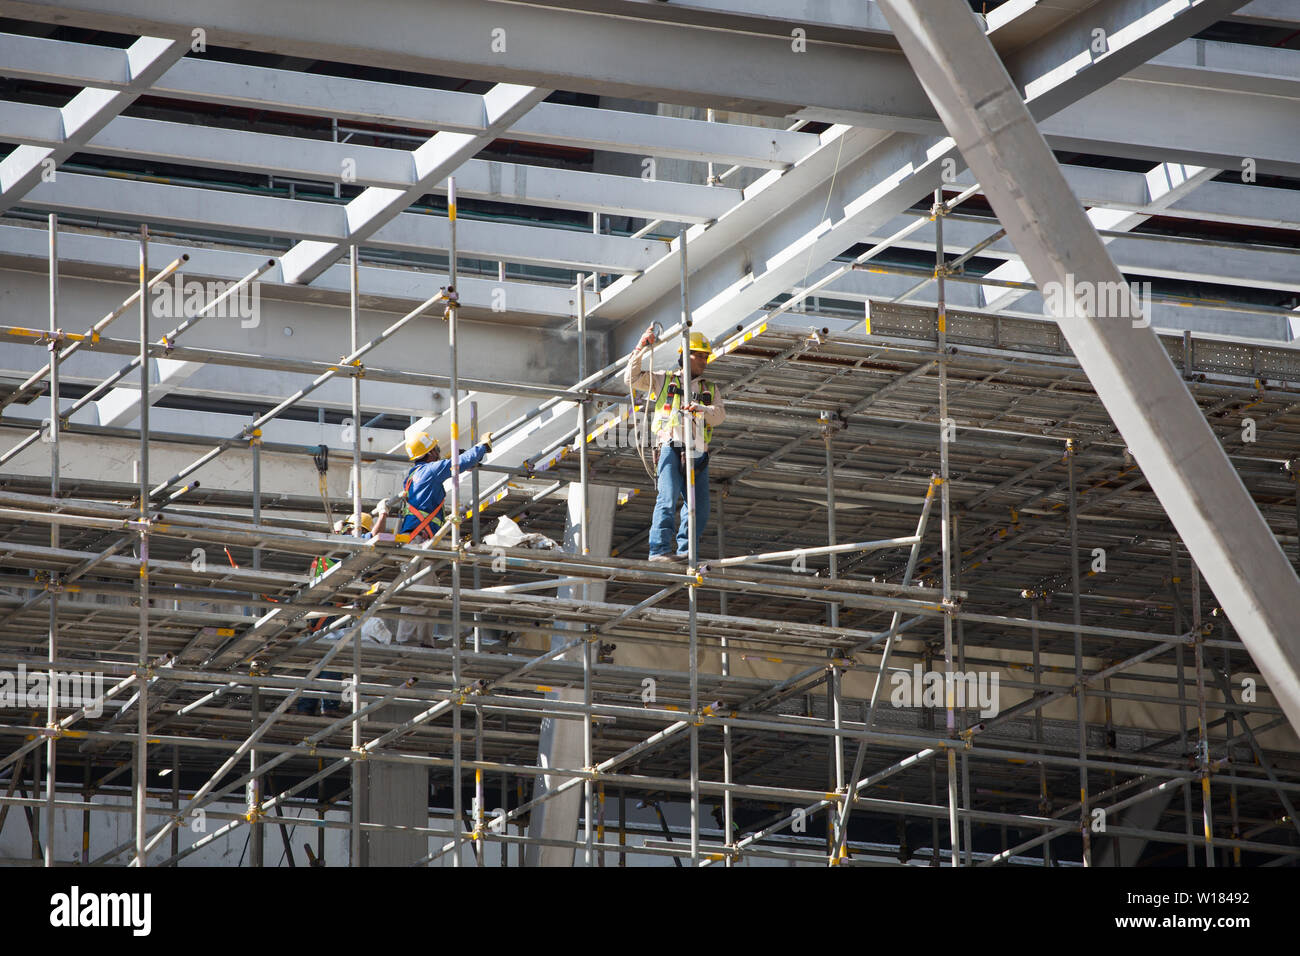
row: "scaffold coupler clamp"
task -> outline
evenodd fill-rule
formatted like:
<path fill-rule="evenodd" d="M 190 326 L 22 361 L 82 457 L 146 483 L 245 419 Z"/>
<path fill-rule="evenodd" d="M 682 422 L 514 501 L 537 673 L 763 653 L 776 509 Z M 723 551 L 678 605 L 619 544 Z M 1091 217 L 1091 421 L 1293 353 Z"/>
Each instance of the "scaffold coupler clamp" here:
<path fill-rule="evenodd" d="M 458 293 L 454 287 L 448 286 L 441 290 L 443 297 L 446 301 L 446 305 L 443 312 L 443 316 L 444 320 L 449 320 L 453 311 L 459 307 L 459 298 Z"/>
<path fill-rule="evenodd" d="M 827 437 L 847 428 L 847 420 L 842 410 L 828 411 L 824 410 L 818 414 L 822 436 Z"/>

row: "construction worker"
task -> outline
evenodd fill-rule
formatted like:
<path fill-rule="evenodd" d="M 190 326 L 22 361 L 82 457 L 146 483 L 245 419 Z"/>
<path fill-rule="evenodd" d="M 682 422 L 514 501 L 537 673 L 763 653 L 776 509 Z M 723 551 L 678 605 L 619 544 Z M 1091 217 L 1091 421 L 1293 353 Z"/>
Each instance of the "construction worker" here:
<path fill-rule="evenodd" d="M 726 418 L 720 387 L 702 377 L 713 351 L 702 333 L 692 332 L 689 340 L 690 398 L 684 402 L 681 370 L 676 368 L 666 372 L 643 370 L 643 360 L 656 338 L 652 326 L 642 336 L 630 359 L 624 379 L 630 392 L 645 391 L 653 411 L 650 429 L 656 457 L 657 493 L 649 540 L 649 560 L 659 562 L 686 561 L 689 553 L 689 509 L 687 497 L 684 420 L 690 421 L 695 491 L 697 542 L 707 522 L 709 511 L 708 465 L 712 430 Z M 678 498 L 683 498 L 674 541 L 674 520 Z"/>
<path fill-rule="evenodd" d="M 344 713 L 344 707 L 339 703 L 323 699 L 300 697 L 295 706 L 296 712 L 311 715 L 338 716 Z M 371 514 L 359 513 L 337 520 L 332 528 L 335 534 L 351 536 L 358 523 L 362 529 L 362 538 L 370 538 L 374 524 Z M 313 583 L 337 563 L 328 557 L 320 556 L 312 559 L 309 569 L 310 578 Z M 308 631 L 314 634 L 326 630 L 338 619 L 339 615 L 326 616 L 317 612 L 307 614 L 308 619 L 314 619 Z M 343 680 L 345 675 L 340 672 L 325 671 L 319 676 L 327 680 Z M 341 636 L 346 632 L 346 628 L 333 636 Z"/>
<path fill-rule="evenodd" d="M 374 520 L 369 513 L 361 513 L 348 516 L 335 522 L 333 528 L 335 534 L 353 536 L 355 527 L 359 520 L 363 532 L 361 537 L 370 538 L 374 525 Z M 309 573 L 313 582 L 331 568 L 336 562 L 327 557 L 315 557 L 309 567 Z"/>
<path fill-rule="evenodd" d="M 410 535 L 413 543 L 432 538 L 444 522 L 446 499 L 444 484 L 452 477 L 451 458 L 442 458 L 437 440 L 430 435 L 431 420 L 423 419 L 407 429 L 405 445 L 411 465 L 404 480 L 405 512 L 398 523 L 397 532 Z M 400 621 L 396 637 L 398 644 L 413 643 L 433 647 L 444 629 L 429 622 Z M 492 435 L 489 431 L 476 446 L 462 453 L 459 458 L 459 469 L 462 474 L 478 466 L 491 448 Z M 386 501 L 379 504 L 381 529 L 387 514 Z M 418 613 L 404 609 L 402 613 Z"/>

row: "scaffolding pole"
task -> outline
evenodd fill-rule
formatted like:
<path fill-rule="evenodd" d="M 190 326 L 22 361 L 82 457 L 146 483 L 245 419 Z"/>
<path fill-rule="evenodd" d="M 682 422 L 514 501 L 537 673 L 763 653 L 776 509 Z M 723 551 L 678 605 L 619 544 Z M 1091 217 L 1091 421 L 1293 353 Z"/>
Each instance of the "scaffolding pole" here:
<path fill-rule="evenodd" d="M 452 796 L 453 800 L 453 867 L 462 867 L 461 846 L 464 827 L 462 799 L 462 723 L 463 687 L 461 649 L 461 596 L 460 481 L 459 405 L 460 399 L 458 378 L 457 329 L 458 310 L 456 228 L 457 212 L 455 180 L 452 176 L 448 181 L 448 195 L 449 246 L 447 300 L 444 314 L 448 325 L 448 344 L 450 375 L 451 441 L 451 504 L 450 525 L 452 593 L 452 682 L 455 695 L 452 708 L 453 740 Z"/>
<path fill-rule="evenodd" d="M 57 683 L 54 663 L 58 658 L 58 601 L 59 579 L 57 574 L 51 572 L 45 588 L 50 592 L 48 615 L 49 620 L 47 703 L 46 793 L 47 800 L 45 826 L 44 866 L 54 867 L 55 814 L 54 809 L 57 785 L 56 762 L 57 727 L 58 719 Z M 48 239 L 50 360 L 48 364 L 50 380 L 50 493 L 52 500 L 59 497 L 60 458 L 59 453 L 59 368 L 60 358 L 58 298 L 59 273 L 58 266 L 58 217 L 52 213 L 48 216 Z M 50 548 L 59 548 L 59 525 L 50 525 Z"/>
<path fill-rule="evenodd" d="M 149 499 L 148 491 L 149 435 L 149 307 L 147 287 L 148 247 L 148 226 L 142 225 L 140 231 L 139 254 L 139 364 L 140 380 L 139 507 L 139 615 L 137 727 L 137 738 L 135 752 L 135 856 L 132 863 L 138 867 L 147 867 L 146 825 L 147 803 L 147 727 L 149 684 Z"/>
<path fill-rule="evenodd" d="M 957 738 L 955 714 L 955 684 L 953 670 L 953 610 L 951 519 L 949 445 L 955 437 L 948 415 L 948 390 L 945 293 L 944 283 L 947 270 L 943 244 L 943 220 L 948 211 L 941 186 L 935 190 L 932 211 L 936 237 L 936 261 L 934 275 L 936 284 L 939 363 L 939 409 L 942 585 L 943 589 L 943 630 L 945 674 L 946 729 L 950 737 Z M 958 826 L 958 808 L 956 752 L 948 748 L 946 755 L 949 813 L 949 830 L 952 867 L 960 866 L 960 838 Z"/>

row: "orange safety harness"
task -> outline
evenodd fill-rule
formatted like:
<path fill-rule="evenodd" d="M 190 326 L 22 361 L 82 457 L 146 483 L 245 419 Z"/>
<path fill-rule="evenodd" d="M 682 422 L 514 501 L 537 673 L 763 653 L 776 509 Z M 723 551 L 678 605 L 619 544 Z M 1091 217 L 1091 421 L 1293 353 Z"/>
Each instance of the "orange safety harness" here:
<path fill-rule="evenodd" d="M 418 466 L 414 466 L 409 470 L 404 483 L 404 495 L 406 495 L 406 511 L 414 516 L 420 521 L 410 533 L 413 540 L 423 534 L 432 537 L 434 533 L 430 524 L 435 521 L 446 503 L 445 497 L 432 512 L 425 512 L 417 508 L 410 502 L 409 495 L 414 472 Z"/>

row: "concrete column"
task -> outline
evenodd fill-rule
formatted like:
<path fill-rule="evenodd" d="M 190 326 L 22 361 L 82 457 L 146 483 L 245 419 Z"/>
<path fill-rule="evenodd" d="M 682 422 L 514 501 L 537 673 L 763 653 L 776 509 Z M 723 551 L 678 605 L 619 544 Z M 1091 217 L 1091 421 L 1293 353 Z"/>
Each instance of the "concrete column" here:
<path fill-rule="evenodd" d="M 529 836 L 547 839 L 576 840 L 581 813 L 582 787 L 573 788 L 536 808 L 531 813 Z M 539 746 L 539 766 L 577 768 L 583 763 L 583 727 L 581 721 L 543 718 Z M 617 487 L 591 484 L 588 489 L 589 527 L 588 541 L 591 555 L 609 557 L 612 540 Z M 573 866 L 574 850 L 570 848 L 529 845 L 525 853 L 525 866 Z M 569 485 L 568 513 L 564 541 L 565 551 L 577 552 L 582 495 L 577 482 Z M 580 677 L 575 686 L 548 694 L 548 698 L 581 703 L 583 696 Z M 537 778 L 535 796 L 540 797 L 566 778 L 543 776 Z M 586 584 L 588 601 L 604 601 L 605 582 Z M 569 600 L 582 599 L 582 586 L 558 588 L 558 596 Z M 552 649 L 572 639 L 561 630 L 552 637 Z M 565 654 L 563 659 L 581 661 L 581 647 L 575 647 Z"/>
<path fill-rule="evenodd" d="M 363 788 L 358 805 L 362 815 L 362 822 L 415 827 L 429 827 L 429 771 L 427 767 L 381 761 L 367 761 L 362 774 Z M 422 834 L 388 831 L 363 831 L 360 866 L 383 867 L 406 867 L 429 852 L 429 838 Z M 422 709 L 414 705 L 390 705 L 375 712 L 375 719 L 381 723 L 402 722 L 413 717 Z"/>

